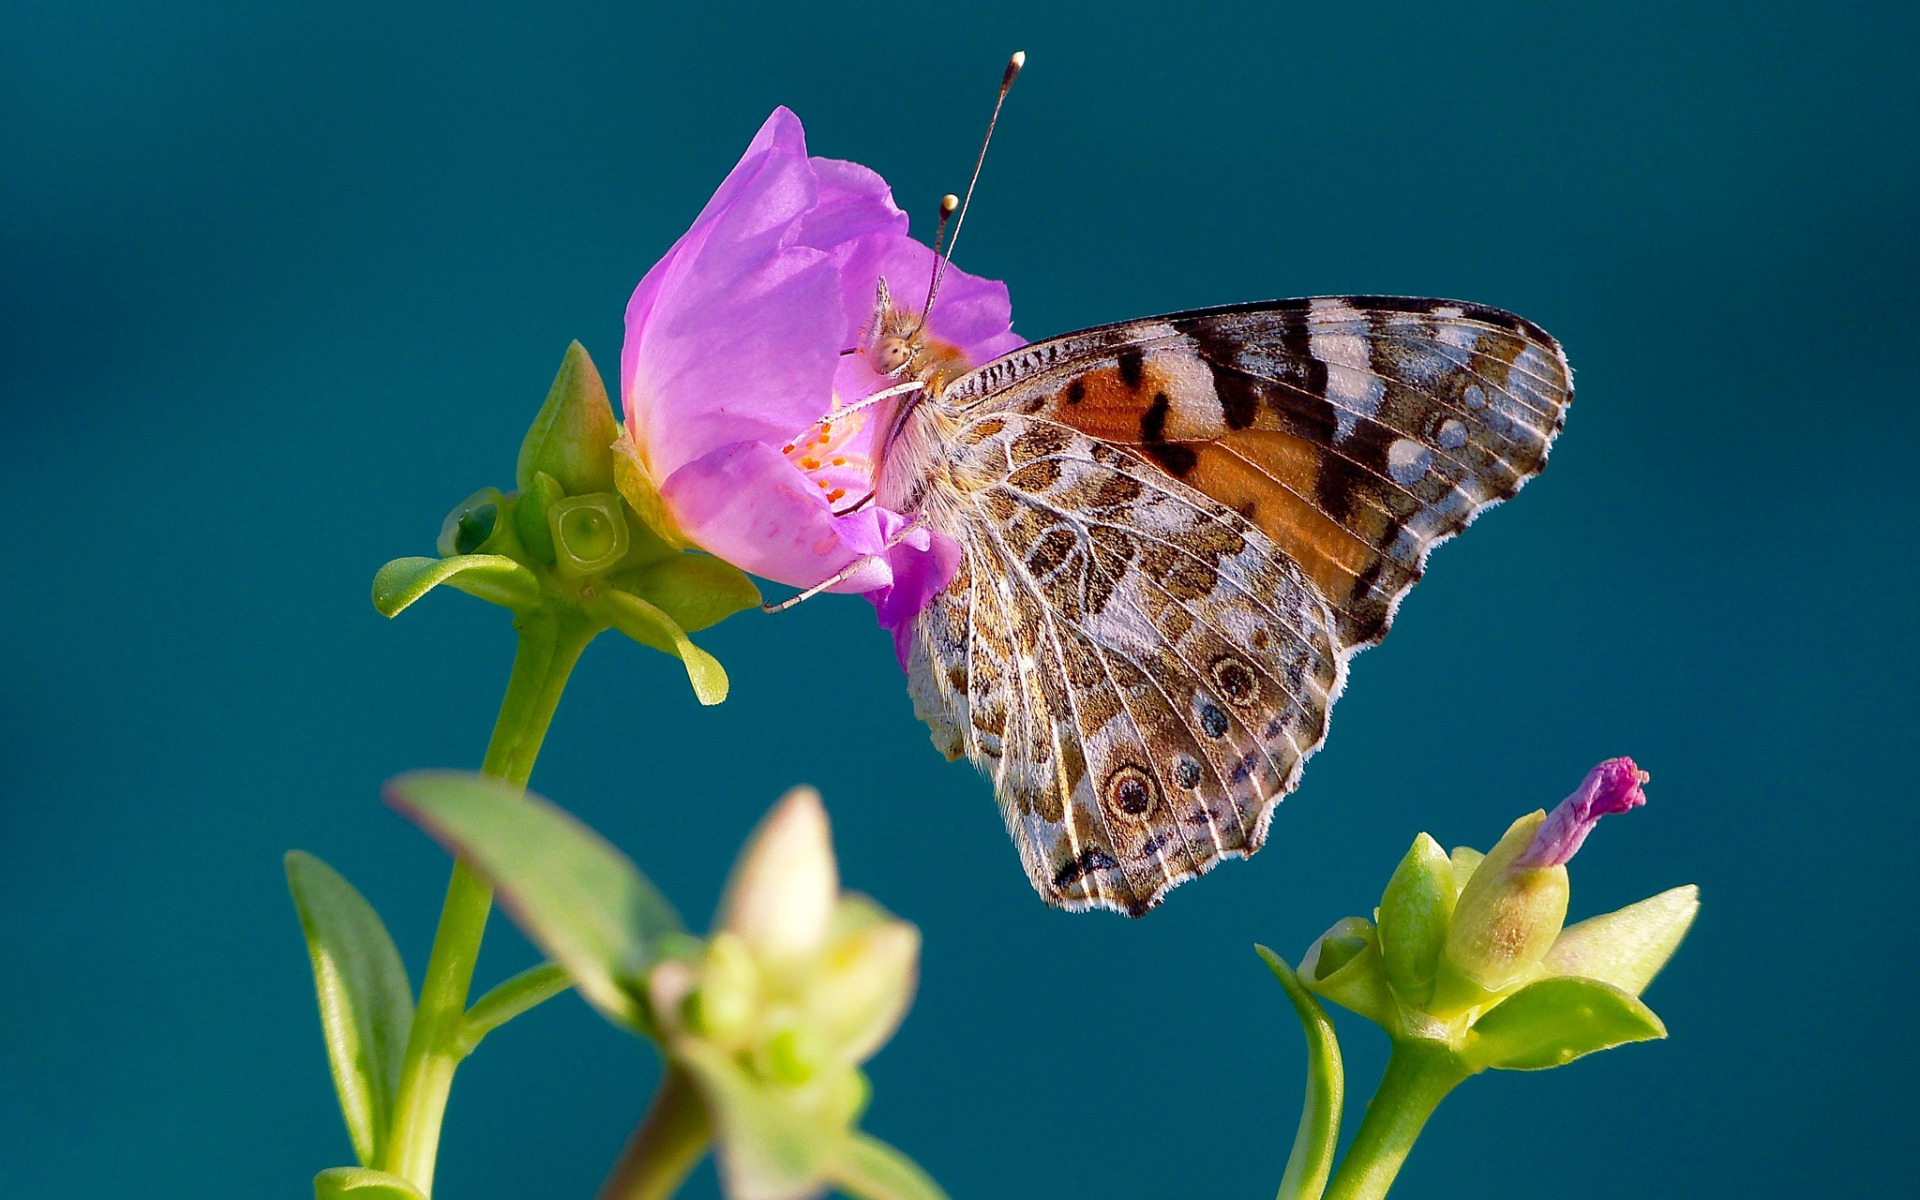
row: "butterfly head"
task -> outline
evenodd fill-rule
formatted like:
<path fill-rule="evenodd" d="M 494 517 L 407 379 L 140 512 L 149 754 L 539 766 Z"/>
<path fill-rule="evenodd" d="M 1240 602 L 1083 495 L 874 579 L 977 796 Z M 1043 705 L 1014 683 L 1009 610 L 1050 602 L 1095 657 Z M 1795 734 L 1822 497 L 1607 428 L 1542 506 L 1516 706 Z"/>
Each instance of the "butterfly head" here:
<path fill-rule="evenodd" d="M 923 314 L 893 303 L 886 280 L 883 276 L 877 283 L 875 304 L 862 349 L 869 366 L 878 374 L 893 379 L 919 381 L 926 385 L 922 395 L 937 391 L 949 380 L 966 371 L 970 365 L 959 346 L 929 334 Z"/>

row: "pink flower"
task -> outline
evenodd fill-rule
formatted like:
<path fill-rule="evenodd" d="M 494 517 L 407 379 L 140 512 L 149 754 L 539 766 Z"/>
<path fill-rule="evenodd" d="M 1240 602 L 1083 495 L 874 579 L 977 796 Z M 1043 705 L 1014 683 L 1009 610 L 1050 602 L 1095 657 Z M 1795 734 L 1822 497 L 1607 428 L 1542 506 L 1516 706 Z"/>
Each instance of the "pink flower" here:
<path fill-rule="evenodd" d="M 622 395 L 633 456 L 662 499 L 666 517 L 684 539 L 753 574 L 800 588 L 816 586 L 852 565 L 859 568 L 830 591 L 867 594 L 903 654 L 910 619 L 953 577 L 961 551 L 947 536 L 921 528 L 889 547 L 910 518 L 872 504 L 847 512 L 873 489 L 875 441 L 893 401 L 834 422 L 830 415 L 892 382 L 873 372 L 857 349 L 883 275 L 898 304 L 919 306 L 935 262 L 931 250 L 907 236 L 908 221 L 879 175 L 854 163 L 808 157 L 800 121 L 783 107 L 773 113 L 690 229 L 642 279 L 628 306 L 621 369 Z M 1023 344 L 1012 332 L 1006 287 L 949 268 L 927 329 L 976 366 Z"/>
<path fill-rule="evenodd" d="M 1647 802 L 1643 787 L 1650 777 L 1626 756 L 1601 762 L 1588 773 L 1579 787 L 1544 818 L 1526 848 L 1514 860 L 1516 867 L 1535 868 L 1562 866 L 1574 856 L 1602 816 L 1624 812 Z"/>

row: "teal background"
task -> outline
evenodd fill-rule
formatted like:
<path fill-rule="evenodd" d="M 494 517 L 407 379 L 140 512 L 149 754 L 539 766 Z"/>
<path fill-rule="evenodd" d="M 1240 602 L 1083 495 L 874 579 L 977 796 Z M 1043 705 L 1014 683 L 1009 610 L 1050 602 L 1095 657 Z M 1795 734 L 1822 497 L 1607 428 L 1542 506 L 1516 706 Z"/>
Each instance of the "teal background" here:
<path fill-rule="evenodd" d="M 624 300 L 780 102 L 803 116 L 815 151 L 879 168 L 918 219 L 964 181 L 1005 53 L 1030 51 L 967 229 L 962 265 L 1009 282 L 1025 336 L 1205 304 L 1335 291 L 1452 295 L 1516 309 L 1564 339 L 1580 395 L 1547 475 L 1438 556 L 1385 646 L 1360 658 L 1330 737 L 1258 858 L 1181 889 L 1143 922 L 1045 911 L 1024 881 L 983 782 L 932 752 L 866 604 L 829 597 L 777 618 L 746 614 L 702 637 L 733 673 L 732 700 L 702 711 L 671 660 L 609 637 L 587 653 L 533 780 L 627 849 L 701 926 L 741 837 L 783 787 L 813 781 L 834 813 L 844 878 L 922 926 L 925 978 L 909 1022 L 876 1061 L 869 1128 L 915 1155 L 955 1196 L 1263 1196 L 1277 1184 L 1298 1111 L 1303 1048 L 1282 995 L 1249 949 L 1259 939 L 1294 957 L 1335 918 L 1367 911 L 1415 832 L 1486 847 L 1516 814 L 1555 802 L 1602 756 L 1629 752 L 1653 772 L 1649 806 L 1605 825 L 1573 867 L 1576 918 L 1693 880 L 1706 904 L 1691 939 L 1647 995 L 1674 1035 L 1543 1074 L 1478 1077 L 1444 1105 L 1402 1176 L 1409 1197 L 1905 1194 L 1916 1118 L 1914 471 L 1920 436 L 1913 298 L 1920 261 L 1920 88 L 1912 4 L 1557 6 L 1531 4 L 1112 7 L 118 3 L 16 0 L 0 9 L 0 547 L 0 1189 L 17 1196 L 301 1196 L 315 1170 L 348 1161 L 279 856 L 299 846 L 336 864 L 387 916 L 418 980 L 446 876 L 443 854 L 377 801 L 379 781 L 408 767 L 477 765 L 511 655 L 505 614 L 449 591 L 386 623 L 366 598 L 379 563 L 430 549 L 444 510 L 480 485 L 510 483 L 516 445 L 571 337 L 616 372 Z M 445 1133 L 442 1197 L 589 1196 L 653 1086 L 652 1052 L 565 997 L 496 1035 L 459 1076 Z M 1385 1058 L 1377 1030 L 1342 1020 L 1355 1113 Z M 499 921 L 480 968 L 484 985 L 535 958 Z"/>

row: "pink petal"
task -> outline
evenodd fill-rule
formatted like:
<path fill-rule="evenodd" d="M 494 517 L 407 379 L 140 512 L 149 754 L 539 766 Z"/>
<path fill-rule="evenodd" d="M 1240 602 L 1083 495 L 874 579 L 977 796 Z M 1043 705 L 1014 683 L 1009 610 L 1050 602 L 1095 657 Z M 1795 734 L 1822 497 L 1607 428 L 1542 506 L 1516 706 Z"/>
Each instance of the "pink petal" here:
<path fill-rule="evenodd" d="M 1642 786 L 1649 778 L 1630 758 L 1622 757 L 1604 761 L 1589 772 L 1580 786 L 1545 818 L 1526 849 L 1513 861 L 1516 867 L 1550 867 L 1563 865 L 1572 858 L 1602 816 L 1623 812 L 1646 803 Z"/>
<path fill-rule="evenodd" d="M 738 442 L 715 450 L 672 473 L 661 488 L 662 497 L 685 532 L 704 549 L 752 574 L 800 588 L 813 587 L 859 559 L 872 557 L 872 562 L 831 591 L 856 594 L 892 584 L 893 572 L 882 552 L 881 511 L 871 506 L 861 512 L 837 519 L 819 488 L 778 451 L 759 442 Z"/>
<path fill-rule="evenodd" d="M 906 671 L 914 618 L 954 577 L 963 552 L 961 547 L 944 533 L 924 528 L 908 533 L 907 538 L 887 553 L 894 581 L 890 585 L 868 592 L 868 599 L 875 605 L 877 622 L 891 633 L 901 668 Z M 891 538 L 908 519 L 883 510 L 882 534 Z"/>
<path fill-rule="evenodd" d="M 622 395 L 628 395 L 639 346 L 634 334 L 645 326 L 658 297 L 670 278 L 677 279 L 676 264 L 696 253 L 712 229 L 748 188 L 758 182 L 770 158 L 790 161 L 797 156 L 804 160 L 804 133 L 796 116 L 783 106 L 774 111 L 753 138 L 743 156 L 703 208 L 689 231 L 676 241 L 664 257 L 647 272 L 631 297 L 625 317 L 629 338 L 622 355 Z"/>
<path fill-rule="evenodd" d="M 824 411 L 845 333 L 844 317 L 833 303 L 839 292 L 837 273 L 824 251 L 789 244 L 794 228 L 816 199 L 817 189 L 797 119 L 779 109 L 685 237 L 643 280 L 631 303 L 622 362 L 624 407 L 649 470 L 657 480 L 717 447 L 748 438 L 779 443 Z"/>
<path fill-rule="evenodd" d="M 873 232 L 907 233 L 908 215 L 897 207 L 884 180 L 872 169 L 847 161 L 816 157 L 810 160 L 818 184 L 818 200 L 806 215 L 796 236 L 799 244 L 829 251 L 842 243 Z"/>

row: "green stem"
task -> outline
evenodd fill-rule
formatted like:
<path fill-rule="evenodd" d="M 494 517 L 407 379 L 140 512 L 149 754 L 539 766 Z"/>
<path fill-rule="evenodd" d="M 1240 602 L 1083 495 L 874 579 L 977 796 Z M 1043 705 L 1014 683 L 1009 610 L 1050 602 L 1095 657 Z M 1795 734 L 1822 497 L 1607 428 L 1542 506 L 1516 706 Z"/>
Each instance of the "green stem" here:
<path fill-rule="evenodd" d="M 1344 1099 L 1344 1076 L 1342 1060 L 1334 1030 L 1319 1002 L 1306 990 L 1291 967 L 1266 946 L 1254 947 L 1285 990 L 1303 1027 L 1307 1044 L 1308 1064 L 1302 1112 L 1294 1143 L 1277 1195 L 1278 1200 L 1319 1200 L 1326 1186 L 1336 1148 Z"/>
<path fill-rule="evenodd" d="M 599 1200 L 664 1200 L 673 1195 L 707 1150 L 711 1132 L 707 1113 L 688 1075 L 678 1066 L 669 1062 L 648 1112 L 634 1132 L 599 1193 Z"/>
<path fill-rule="evenodd" d="M 463 1053 L 466 1000 L 491 904 L 491 887 L 464 862 L 456 860 L 405 1051 L 384 1169 L 409 1181 L 424 1195 L 430 1196 L 441 1128 L 454 1073 Z M 541 609 L 515 622 L 520 636 L 512 671 L 482 767 L 484 773 L 524 787 L 573 665 L 597 629 L 580 617 Z"/>
<path fill-rule="evenodd" d="M 1376 1200 L 1385 1196 L 1424 1125 L 1441 1100 L 1470 1073 L 1444 1045 L 1433 1042 L 1396 1039 L 1380 1087 L 1368 1105 L 1364 1119 L 1325 1195 L 1326 1200 Z"/>

